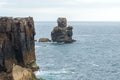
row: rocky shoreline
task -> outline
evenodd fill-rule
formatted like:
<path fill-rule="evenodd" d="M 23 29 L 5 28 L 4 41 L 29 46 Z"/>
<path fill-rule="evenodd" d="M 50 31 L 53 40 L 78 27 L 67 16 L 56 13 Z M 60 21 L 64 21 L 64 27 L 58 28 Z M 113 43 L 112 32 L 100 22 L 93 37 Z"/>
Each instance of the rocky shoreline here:
<path fill-rule="evenodd" d="M 32 17 L 27 17 L 23 18 L 19 17 L 15 18 L 11 17 L 0 17 L 0 80 L 45 80 L 41 78 L 39 79 L 37 79 L 34 73 L 35 70 L 36 72 L 39 68 L 36 63 L 35 48 L 35 44 L 34 35 L 35 37 L 34 21 Z M 76 40 L 72 39 L 73 32 L 72 31 L 73 27 L 72 26 L 68 26 L 67 28 L 67 19 L 65 18 L 58 18 L 57 20 L 58 26 L 54 27 L 53 31 L 51 33 L 51 38 L 52 40 L 47 39 L 49 38 L 41 38 L 40 37 L 39 42 L 58 42 L 71 43 L 75 41 Z"/>

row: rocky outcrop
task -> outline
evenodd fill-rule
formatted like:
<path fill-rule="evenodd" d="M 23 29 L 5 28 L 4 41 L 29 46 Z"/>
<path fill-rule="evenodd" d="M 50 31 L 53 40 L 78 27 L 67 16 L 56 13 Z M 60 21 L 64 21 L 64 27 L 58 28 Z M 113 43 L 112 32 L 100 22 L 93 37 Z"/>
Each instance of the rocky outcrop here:
<path fill-rule="evenodd" d="M 68 26 L 67 28 L 67 22 L 66 18 L 58 18 L 57 20 L 58 26 L 54 27 L 53 31 L 51 33 L 51 37 L 53 42 L 61 42 L 70 43 L 76 41 L 72 39 L 73 31 L 72 32 L 73 27 L 72 26 Z"/>
<path fill-rule="evenodd" d="M 50 42 L 52 41 L 47 38 L 41 38 L 40 37 L 39 42 Z"/>
<path fill-rule="evenodd" d="M 4 73 L 5 74 L 11 73 L 13 68 L 14 71 L 13 64 L 18 65 L 22 67 L 28 68 L 34 70 L 38 69 L 37 64 L 36 66 L 35 50 L 34 35 L 35 35 L 34 22 L 32 17 L 21 18 L 17 17 L 19 18 L 5 17 L 0 17 L 0 75 Z M 22 80 L 24 79 L 19 79 Z M 25 79 L 28 80 L 30 79 Z M 6 80 L 8 80 L 7 78 Z M 11 78 L 10 80 L 12 80 Z M 15 78 L 14 80 L 16 80 Z"/>

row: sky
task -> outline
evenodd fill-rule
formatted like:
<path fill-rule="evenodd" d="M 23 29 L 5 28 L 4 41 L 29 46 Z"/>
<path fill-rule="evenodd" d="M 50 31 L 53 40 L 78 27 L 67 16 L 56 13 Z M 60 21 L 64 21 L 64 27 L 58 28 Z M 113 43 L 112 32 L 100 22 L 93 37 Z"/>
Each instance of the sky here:
<path fill-rule="evenodd" d="M 31 16 L 33 17 L 35 21 L 56 21 L 58 17 L 65 17 L 70 21 L 120 21 L 120 0 L 0 0 L 0 16 L 5 16 L 22 17 Z"/>

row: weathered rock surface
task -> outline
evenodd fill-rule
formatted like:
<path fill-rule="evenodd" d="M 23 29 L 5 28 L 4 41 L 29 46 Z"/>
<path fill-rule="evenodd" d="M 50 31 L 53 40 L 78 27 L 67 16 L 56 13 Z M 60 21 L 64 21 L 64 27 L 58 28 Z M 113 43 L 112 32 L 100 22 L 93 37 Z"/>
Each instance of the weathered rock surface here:
<path fill-rule="evenodd" d="M 12 73 L 0 72 L 0 80 L 13 80 Z"/>
<path fill-rule="evenodd" d="M 61 42 L 70 43 L 76 41 L 72 39 L 73 31 L 72 32 L 73 27 L 72 26 L 68 26 L 67 28 L 67 22 L 66 18 L 58 18 L 57 20 L 58 26 L 54 27 L 53 31 L 51 33 L 51 37 L 53 42 Z"/>
<path fill-rule="evenodd" d="M 7 77 L 5 77 L 5 78 L 7 78 L 6 80 L 9 80 L 8 78 L 8 75 L 7 74 L 12 72 L 12 69 L 13 69 L 13 71 L 18 68 L 13 68 L 13 64 L 17 65 L 34 70 L 38 69 L 37 65 L 36 65 L 36 58 L 35 58 L 35 43 L 34 43 L 34 35 L 35 35 L 34 22 L 32 17 L 20 18 L 18 17 L 18 18 L 12 18 L 12 17 L 0 17 L 0 75 L 2 75 L 2 74 L 6 74 Z M 25 71 L 23 70 L 23 73 L 24 75 L 28 75 L 29 74 L 30 75 L 30 71 L 29 70 L 25 70 Z M 14 80 L 19 80 L 19 79 L 14 79 Z M 24 80 L 24 79 L 20 79 L 20 80 Z M 30 80 L 30 79 L 26 79 L 26 80 Z M 5 79 L 2 79 L 2 80 L 5 80 Z M 10 80 L 13 80 L 13 79 L 10 79 Z M 24 72 L 26 73 L 24 74 Z M 1 78 L 1 76 L 0 77 Z M 3 77 L 4 78 L 4 76 Z M 19 71 L 18 71 L 19 72 Z M 14 73 L 14 72 L 13 73 Z M 14 77 L 14 76 L 13 77 Z M 31 80 L 32 80 L 32 79 Z"/>
<path fill-rule="evenodd" d="M 58 27 L 66 27 L 67 25 L 67 19 L 65 18 L 59 18 L 57 19 Z"/>
<path fill-rule="evenodd" d="M 39 42 L 50 42 L 52 41 L 47 38 L 41 38 L 40 37 Z"/>
<path fill-rule="evenodd" d="M 16 80 L 34 80 L 35 76 L 32 71 L 31 69 L 20 67 L 22 66 L 16 65 L 14 67 L 13 65 L 12 73 L 13 79 Z"/>

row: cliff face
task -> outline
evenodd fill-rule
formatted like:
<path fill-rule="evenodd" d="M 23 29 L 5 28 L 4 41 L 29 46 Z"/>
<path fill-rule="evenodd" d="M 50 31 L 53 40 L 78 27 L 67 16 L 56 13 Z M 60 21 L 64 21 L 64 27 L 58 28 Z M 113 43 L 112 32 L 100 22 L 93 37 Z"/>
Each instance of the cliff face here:
<path fill-rule="evenodd" d="M 35 54 L 35 50 L 34 35 L 35 35 L 34 22 L 32 17 L 20 18 L 4 17 L 0 17 L 0 72 L 11 72 L 13 67 L 13 64 L 23 66 L 21 67 L 31 68 L 33 70 L 37 67 L 35 61 L 36 61 Z"/>
<path fill-rule="evenodd" d="M 61 42 L 70 43 L 74 41 L 72 38 L 73 33 L 72 29 L 74 28 L 72 26 L 68 26 L 67 28 L 67 19 L 65 18 L 58 18 L 57 20 L 58 26 L 54 27 L 53 31 L 51 33 L 51 37 L 53 42 Z"/>

